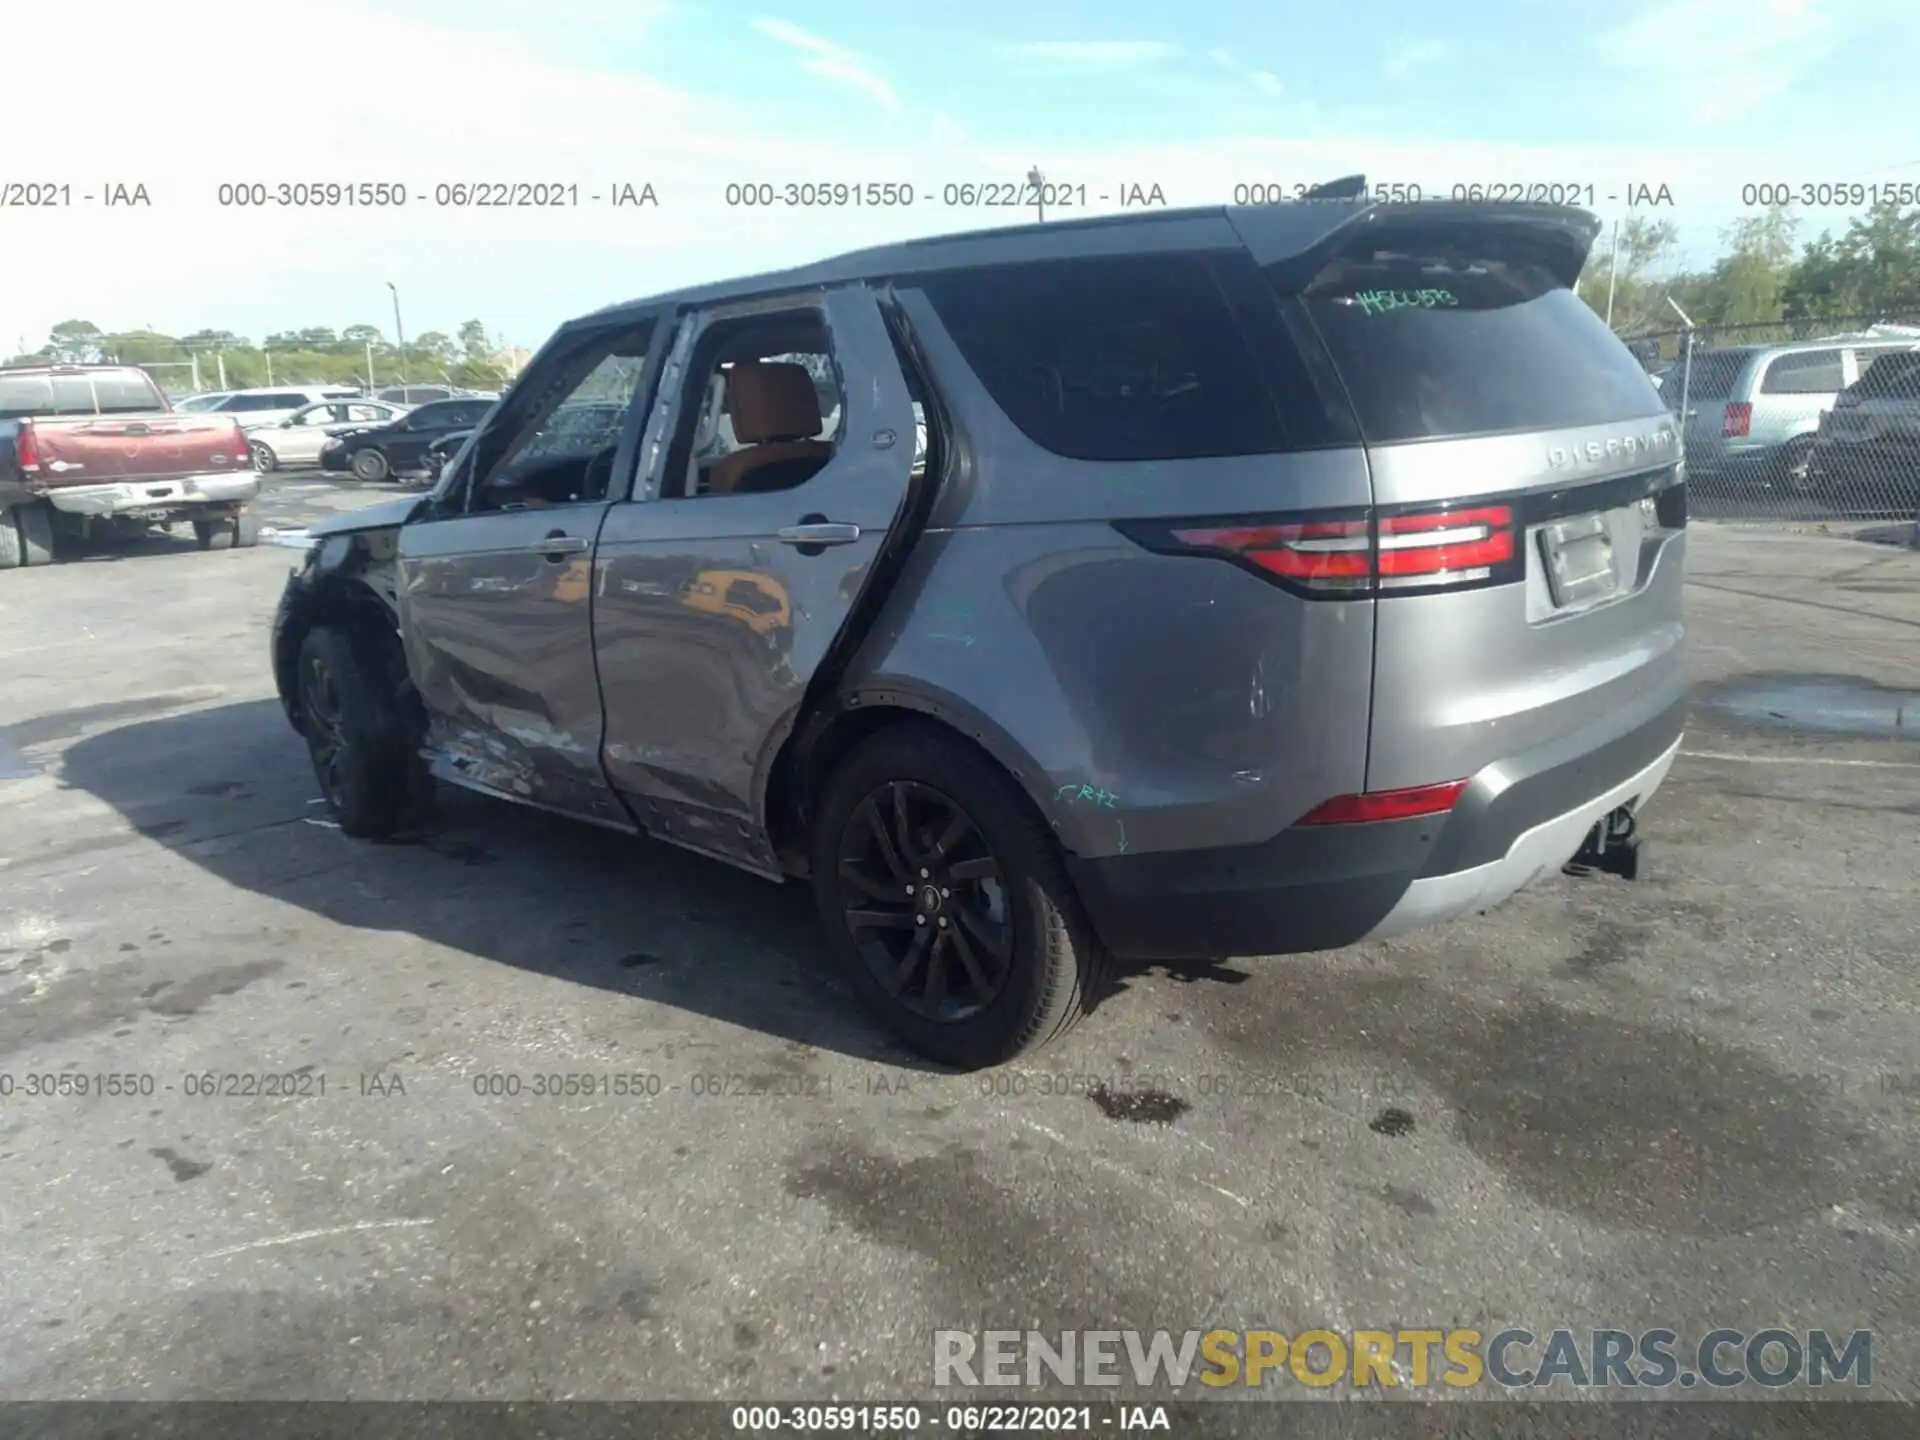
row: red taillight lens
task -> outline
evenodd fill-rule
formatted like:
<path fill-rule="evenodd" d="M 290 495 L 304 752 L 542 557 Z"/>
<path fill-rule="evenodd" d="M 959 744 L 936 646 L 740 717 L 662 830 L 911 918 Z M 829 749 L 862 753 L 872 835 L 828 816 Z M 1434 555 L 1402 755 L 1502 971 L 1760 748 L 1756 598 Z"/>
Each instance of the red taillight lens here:
<path fill-rule="evenodd" d="M 1300 825 L 1328 825 L 1364 823 L 1439 815 L 1450 811 L 1469 782 L 1465 779 L 1447 783 L 1335 797 L 1316 807 L 1296 823 Z"/>
<path fill-rule="evenodd" d="M 1371 540 L 1365 520 L 1346 520 L 1264 524 L 1235 527 L 1176 529 L 1172 536 L 1188 548 L 1230 551 L 1273 574 L 1314 589 L 1343 590 L 1368 587 L 1372 580 Z"/>
<path fill-rule="evenodd" d="M 1751 403 L 1746 402 L 1731 402 L 1726 405 L 1723 421 L 1723 438 L 1744 438 L 1749 437 L 1752 413 Z"/>
<path fill-rule="evenodd" d="M 31 422 L 23 422 L 16 435 L 15 444 L 15 456 L 18 467 L 23 470 L 37 469 L 40 463 L 37 451 L 37 441 Z"/>
<path fill-rule="evenodd" d="M 237 420 L 234 425 L 234 440 L 235 448 L 234 455 L 236 459 L 251 466 L 252 461 L 252 453 L 250 445 Z"/>
<path fill-rule="evenodd" d="M 1485 577 L 1492 567 L 1512 561 L 1516 552 L 1512 509 L 1503 505 L 1455 511 L 1381 517 L 1378 567 L 1382 586 Z"/>
<path fill-rule="evenodd" d="M 1515 512 L 1509 505 L 1483 504 L 1377 516 L 1350 515 L 1340 518 L 1247 517 L 1224 524 L 1116 521 L 1119 530 L 1155 553 L 1213 554 L 1241 562 L 1297 592 L 1316 598 L 1337 599 L 1415 593 L 1518 580 L 1522 567 Z"/>

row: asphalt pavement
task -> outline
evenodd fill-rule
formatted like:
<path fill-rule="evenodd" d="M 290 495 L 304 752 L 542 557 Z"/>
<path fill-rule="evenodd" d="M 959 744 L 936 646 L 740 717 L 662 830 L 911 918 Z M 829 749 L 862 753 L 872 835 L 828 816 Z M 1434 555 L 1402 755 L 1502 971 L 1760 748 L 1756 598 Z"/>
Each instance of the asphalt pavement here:
<path fill-rule="evenodd" d="M 162 541 L 0 579 L 0 1141 L 0 1398 L 811 1398 L 929 1394 L 934 1329 L 1598 1327 L 1873 1329 L 1875 1394 L 1920 1396 L 1920 1060 L 1913 847 L 1920 760 L 1920 554 L 1842 537 L 1696 526 L 1688 597 L 1700 694 L 1683 757 L 1648 813 L 1645 879 L 1556 878 L 1482 918 L 1320 956 L 1129 973 L 1093 1018 L 1034 1061 L 972 1078 L 935 1072 L 893 1047 L 825 968 L 806 897 L 679 851 L 456 795 L 425 843 L 364 845 L 331 828 L 267 674 L 267 628 L 291 551 L 208 553 Z M 392 492 L 296 474 L 272 477 L 262 521 L 285 529 Z"/>

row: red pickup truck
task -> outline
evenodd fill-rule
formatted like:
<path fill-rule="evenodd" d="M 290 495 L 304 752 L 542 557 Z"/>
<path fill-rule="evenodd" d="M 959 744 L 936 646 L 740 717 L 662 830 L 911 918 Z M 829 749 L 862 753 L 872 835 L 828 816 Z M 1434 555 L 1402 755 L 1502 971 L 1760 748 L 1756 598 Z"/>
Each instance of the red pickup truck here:
<path fill-rule="evenodd" d="M 249 508 L 261 488 L 247 441 L 233 415 L 176 413 L 149 374 L 135 367 L 116 365 L 35 365 L 0 367 L 0 570 L 52 561 L 58 535 L 143 534 L 149 527 L 191 522 L 202 549 L 251 546 L 258 542 L 257 520 Z"/>

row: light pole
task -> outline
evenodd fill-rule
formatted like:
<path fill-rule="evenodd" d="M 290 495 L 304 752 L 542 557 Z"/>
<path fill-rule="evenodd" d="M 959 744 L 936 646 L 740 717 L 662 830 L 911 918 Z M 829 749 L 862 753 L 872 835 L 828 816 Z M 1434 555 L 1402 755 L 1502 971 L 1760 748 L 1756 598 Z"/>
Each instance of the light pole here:
<path fill-rule="evenodd" d="M 1609 279 L 1605 322 L 1610 329 L 1612 327 L 1619 255 L 1619 222 L 1616 217 L 1613 226 L 1613 231 L 1609 270 Z"/>
<path fill-rule="evenodd" d="M 1045 177 L 1037 165 L 1030 169 L 1027 178 L 1028 183 L 1034 187 L 1039 222 L 1043 223 L 1045 218 L 1044 195 Z"/>
<path fill-rule="evenodd" d="M 392 293 L 396 330 L 396 337 L 400 371 L 401 385 L 405 386 L 408 378 L 405 354 L 405 343 L 397 287 L 389 280 L 386 285 Z"/>

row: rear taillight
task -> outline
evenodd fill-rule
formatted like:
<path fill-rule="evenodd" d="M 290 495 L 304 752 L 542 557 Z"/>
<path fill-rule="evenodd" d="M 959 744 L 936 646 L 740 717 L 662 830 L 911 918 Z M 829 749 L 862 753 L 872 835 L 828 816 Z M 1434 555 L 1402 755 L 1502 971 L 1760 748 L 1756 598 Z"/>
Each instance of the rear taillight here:
<path fill-rule="evenodd" d="M 234 425 L 234 458 L 238 461 L 250 466 L 252 462 L 252 453 L 250 445 L 238 421 Z"/>
<path fill-rule="evenodd" d="M 1276 576 L 1311 589 L 1343 592 L 1370 588 L 1373 582 L 1372 543 L 1367 520 L 1357 519 L 1174 529 L 1170 536 L 1183 547 L 1196 550 L 1226 552 Z"/>
<path fill-rule="evenodd" d="M 1723 438 L 1745 438 L 1749 436 L 1752 416 L 1752 405 L 1747 402 L 1729 402 L 1725 408 L 1722 432 Z"/>
<path fill-rule="evenodd" d="M 1519 578 L 1520 560 L 1514 511 L 1506 505 L 1480 505 L 1335 519 L 1281 519 L 1163 528 L 1123 521 L 1120 528 L 1136 541 L 1163 553 L 1211 553 L 1254 568 L 1300 592 L 1333 598 L 1444 589 Z"/>
<path fill-rule="evenodd" d="M 30 422 L 22 422 L 15 438 L 15 456 L 18 467 L 25 472 L 38 469 L 40 462 L 37 450 L 37 438 Z"/>
<path fill-rule="evenodd" d="M 1465 779 L 1439 784 L 1335 797 L 1316 807 L 1296 823 L 1312 826 L 1365 823 L 1434 816 L 1449 813 L 1469 782 Z"/>
<path fill-rule="evenodd" d="M 1383 516 L 1379 522 L 1378 582 L 1385 589 L 1487 579 L 1497 567 L 1511 564 L 1516 554 L 1513 511 L 1508 506 L 1487 506 L 1470 509 Z"/>

